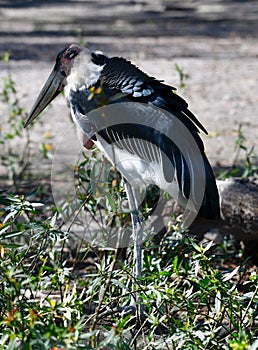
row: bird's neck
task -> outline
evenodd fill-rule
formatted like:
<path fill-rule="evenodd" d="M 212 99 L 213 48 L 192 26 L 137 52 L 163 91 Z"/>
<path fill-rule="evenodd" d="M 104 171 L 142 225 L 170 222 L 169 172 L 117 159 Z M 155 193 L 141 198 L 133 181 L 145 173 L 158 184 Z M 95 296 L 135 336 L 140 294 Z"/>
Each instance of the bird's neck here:
<path fill-rule="evenodd" d="M 81 53 L 75 60 L 70 73 L 67 79 L 67 84 L 65 88 L 65 94 L 68 99 L 71 90 L 75 91 L 83 87 L 88 88 L 96 83 L 99 79 L 102 70 L 104 66 L 100 66 L 95 64 L 91 61 L 91 54 L 89 50 L 85 49 Z"/>

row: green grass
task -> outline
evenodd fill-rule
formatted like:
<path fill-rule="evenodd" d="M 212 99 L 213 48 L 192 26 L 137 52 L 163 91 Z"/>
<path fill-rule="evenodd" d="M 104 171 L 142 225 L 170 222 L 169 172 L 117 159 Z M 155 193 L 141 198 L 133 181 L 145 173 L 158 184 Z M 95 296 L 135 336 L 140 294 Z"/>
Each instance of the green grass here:
<path fill-rule="evenodd" d="M 115 253 L 109 250 L 103 254 L 82 241 L 77 242 L 72 232 L 63 232 L 59 224 L 57 215 L 44 219 L 44 207 L 34 207 L 32 203 L 22 197 L 12 197 L 2 194 L 0 202 L 5 212 L 5 222 L 0 231 L 1 241 L 0 277 L 1 281 L 0 313 L 0 349 L 80 349 L 225 349 L 247 349 L 257 337 L 257 328 L 258 276 L 250 261 L 244 259 L 231 241 L 225 240 L 219 245 L 204 241 L 198 244 L 175 224 L 173 230 L 177 235 L 172 232 L 164 236 L 158 246 L 151 242 L 145 243 L 144 252 L 143 277 L 139 282 L 133 278 L 131 254 L 123 261 L 119 261 Z M 136 290 L 140 294 L 144 303 L 145 319 L 141 322 L 136 323 L 133 314 L 125 316 L 111 311 L 130 302 L 130 297 Z"/>

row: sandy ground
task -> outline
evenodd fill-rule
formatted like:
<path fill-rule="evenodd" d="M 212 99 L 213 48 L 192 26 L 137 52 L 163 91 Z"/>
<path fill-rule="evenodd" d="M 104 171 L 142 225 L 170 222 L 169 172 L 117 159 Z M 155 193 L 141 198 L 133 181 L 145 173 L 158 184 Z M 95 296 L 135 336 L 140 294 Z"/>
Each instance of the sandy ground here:
<path fill-rule="evenodd" d="M 149 74 L 157 77 L 174 86 L 180 86 L 178 74 L 175 69 L 176 62 L 189 77 L 185 80 L 186 88 L 178 91 L 189 103 L 190 108 L 209 131 L 209 136 L 202 135 L 211 165 L 231 165 L 235 155 L 234 147 L 238 128 L 241 123 L 248 149 L 254 146 L 258 154 L 258 96 L 257 92 L 258 52 L 257 40 L 258 28 L 258 1 L 224 1 L 220 0 L 192 1 L 146 0 L 136 1 L 102 0 L 90 1 L 0 1 L 0 56 L 6 51 L 12 53 L 9 64 L 0 61 L 0 81 L 10 72 L 15 82 L 19 97 L 26 110 L 30 109 L 38 93 L 52 68 L 57 53 L 66 45 L 72 42 L 84 41 L 91 49 L 101 50 L 108 55 L 121 55 L 131 60 Z M 32 138 L 36 145 L 44 140 L 45 132 L 50 131 L 53 137 L 51 141 L 55 148 L 61 135 L 65 135 L 58 157 L 71 160 L 77 155 L 78 145 L 75 131 L 68 116 L 69 111 L 63 97 L 59 97 L 45 114 L 43 124 L 36 125 L 32 133 Z M 5 121 L 6 107 L 0 103 L 2 121 Z M 46 170 L 50 172 L 51 160 L 46 165 Z M 36 169 L 41 172 L 41 163 Z M 244 158 L 244 151 L 240 156 Z"/>

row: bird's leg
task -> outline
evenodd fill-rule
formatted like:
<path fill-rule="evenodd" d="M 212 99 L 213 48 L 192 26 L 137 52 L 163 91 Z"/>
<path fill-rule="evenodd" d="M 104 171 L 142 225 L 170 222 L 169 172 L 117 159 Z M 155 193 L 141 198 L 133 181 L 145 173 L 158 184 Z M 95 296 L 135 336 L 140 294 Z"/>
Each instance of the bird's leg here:
<path fill-rule="evenodd" d="M 138 211 L 137 200 L 132 188 L 128 181 L 124 178 L 125 184 L 125 189 L 128 197 L 129 207 L 131 211 L 132 227 L 133 232 L 132 232 L 134 248 L 134 260 L 135 258 L 134 275 L 136 279 L 141 278 L 142 268 L 142 247 L 141 247 L 143 231 L 142 225 L 138 215 Z M 136 303 L 139 317 L 141 320 L 143 317 L 143 306 L 142 301 L 138 294 L 134 294 L 134 301 L 131 301 L 131 305 Z"/>

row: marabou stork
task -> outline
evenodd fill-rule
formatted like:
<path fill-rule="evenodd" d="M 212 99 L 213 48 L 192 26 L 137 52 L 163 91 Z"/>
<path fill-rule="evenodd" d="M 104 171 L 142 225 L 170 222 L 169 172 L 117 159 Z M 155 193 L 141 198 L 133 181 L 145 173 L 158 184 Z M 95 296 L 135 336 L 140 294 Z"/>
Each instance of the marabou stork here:
<path fill-rule="evenodd" d="M 198 162 L 202 162 L 204 171 L 202 186 L 202 195 L 200 203 L 196 207 L 199 215 L 210 219 L 218 219 L 220 215 L 219 197 L 213 172 L 204 151 L 203 143 L 199 135 L 199 129 L 207 134 L 206 130 L 188 108 L 188 103 L 174 92 L 175 89 L 154 78 L 149 76 L 124 58 L 116 57 L 108 57 L 99 52 L 93 52 L 77 44 L 72 44 L 64 49 L 58 54 L 54 68 L 41 91 L 25 123 L 25 127 L 31 123 L 61 91 L 65 90 L 65 95 L 69 101 L 73 118 L 82 136 L 85 148 L 90 148 L 95 144 L 114 165 L 118 159 L 120 166 L 117 167 L 124 179 L 132 219 L 135 263 L 135 276 L 140 278 L 142 257 L 141 250 L 141 240 L 142 230 L 137 211 L 139 205 L 131 180 L 138 180 L 138 186 L 143 182 L 155 184 L 161 188 L 166 181 L 165 191 L 172 182 L 177 182 L 181 199 L 189 199 L 192 188 L 194 194 L 200 182 L 195 179 L 201 174 L 196 174 L 190 157 L 178 147 L 175 142 L 165 135 L 165 129 L 169 128 L 173 129 L 175 135 L 183 138 L 183 143 L 187 145 L 188 141 L 177 127 L 176 120 L 180 122 L 195 142 L 199 155 Z M 125 101 L 124 111 L 129 117 L 124 121 L 106 124 L 103 118 L 102 125 L 96 126 L 96 120 L 92 117 L 90 112 L 104 105 L 115 105 Z M 148 118 L 155 120 L 153 125 L 164 124 L 161 132 L 157 132 L 154 127 L 147 125 Z M 155 165 L 154 175 L 146 175 L 146 161 Z M 164 168 L 164 157 L 158 154 L 157 149 L 168 158 L 173 168 Z M 171 115 L 163 122 L 160 110 Z M 139 124 L 135 121 L 142 110 L 143 116 Z M 139 140 L 146 141 L 148 146 L 142 146 Z M 156 181 L 158 173 L 163 180 Z M 141 109 L 143 105 L 147 107 L 145 111 Z M 127 121 L 131 117 L 133 122 Z"/>

